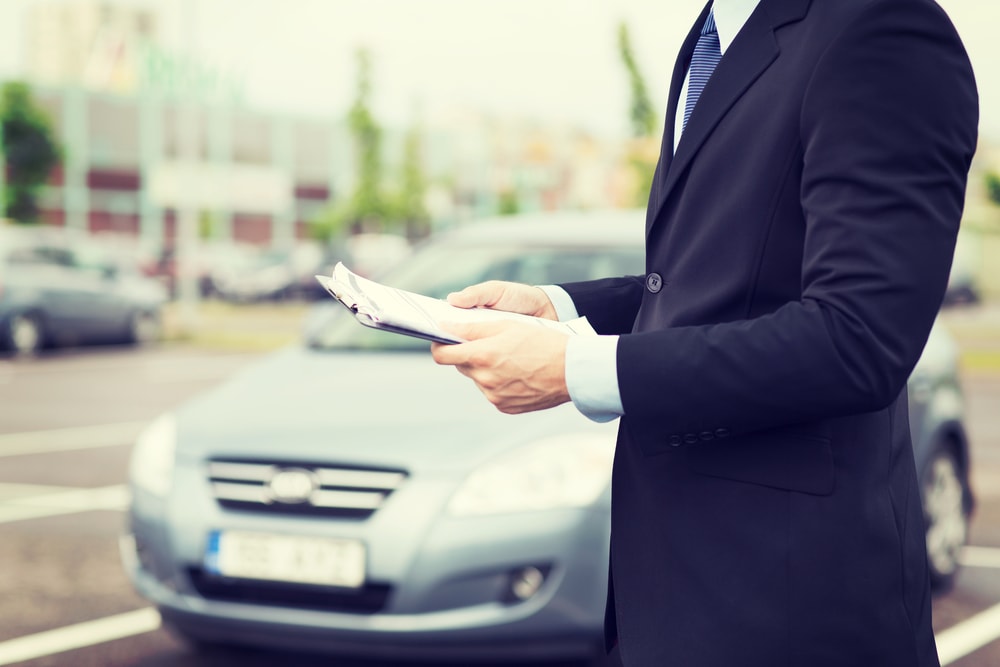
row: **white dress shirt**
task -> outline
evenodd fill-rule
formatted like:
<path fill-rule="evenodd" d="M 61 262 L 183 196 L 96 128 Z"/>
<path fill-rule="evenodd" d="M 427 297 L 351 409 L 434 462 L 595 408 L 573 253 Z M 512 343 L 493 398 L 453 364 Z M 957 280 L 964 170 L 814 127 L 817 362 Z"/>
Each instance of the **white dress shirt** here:
<path fill-rule="evenodd" d="M 573 336 L 568 342 L 565 361 L 567 387 L 572 401 L 579 411 L 594 421 L 602 422 L 609 421 L 624 414 L 618 383 L 617 366 L 617 350 L 618 336 Z M 721 52 L 723 56 L 758 4 L 760 0 L 715 0 L 713 10 L 719 36 Z M 568 294 L 558 286 L 542 286 L 550 298 L 561 321 L 579 317 L 576 308 Z M 689 77 L 685 76 L 675 117 L 674 146 L 675 151 L 682 133 L 684 110 Z"/>
<path fill-rule="evenodd" d="M 724 54 L 758 4 L 760 0 L 715 0 L 713 10 L 720 43 L 720 52 Z M 688 90 L 689 76 L 686 76 L 679 97 L 674 129 L 674 145 L 672 149 L 676 150 L 682 132 L 684 111 Z"/>

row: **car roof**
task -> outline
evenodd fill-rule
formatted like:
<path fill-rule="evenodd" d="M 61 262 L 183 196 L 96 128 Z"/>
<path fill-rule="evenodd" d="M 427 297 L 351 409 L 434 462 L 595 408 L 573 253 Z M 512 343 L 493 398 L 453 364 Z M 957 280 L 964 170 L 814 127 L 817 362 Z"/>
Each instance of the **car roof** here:
<path fill-rule="evenodd" d="M 641 246 L 644 240 L 644 210 L 602 210 L 598 211 L 566 211 L 524 214 L 513 216 L 488 218 L 467 222 L 461 226 L 437 235 L 433 240 L 437 242 L 460 244 L 518 244 L 572 246 L 609 246 L 632 247 Z"/>

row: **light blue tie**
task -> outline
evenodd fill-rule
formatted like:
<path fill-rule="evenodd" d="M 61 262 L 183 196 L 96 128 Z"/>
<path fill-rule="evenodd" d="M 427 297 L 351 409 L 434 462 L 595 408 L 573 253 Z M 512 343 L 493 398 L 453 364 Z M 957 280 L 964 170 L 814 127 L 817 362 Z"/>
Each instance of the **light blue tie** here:
<path fill-rule="evenodd" d="M 689 80 L 682 129 L 685 129 L 691 114 L 707 82 L 721 59 L 721 49 L 713 11 L 710 12 L 693 52 L 689 73 Z"/>

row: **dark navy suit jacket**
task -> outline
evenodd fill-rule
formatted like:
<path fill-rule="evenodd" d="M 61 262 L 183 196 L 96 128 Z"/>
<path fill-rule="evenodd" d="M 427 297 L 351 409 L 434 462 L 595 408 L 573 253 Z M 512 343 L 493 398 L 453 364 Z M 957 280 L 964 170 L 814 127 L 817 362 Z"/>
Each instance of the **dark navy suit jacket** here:
<path fill-rule="evenodd" d="M 673 155 L 673 122 L 679 91 L 707 6 L 683 46 L 674 71 L 661 158 L 648 204 L 646 275 L 564 285 L 578 308 L 603 334 L 618 334 L 618 381 L 624 408 L 613 475 L 612 593 L 609 597 L 608 639 L 617 638 L 625 665 L 645 667 L 924 667 L 938 664 L 933 637 L 921 504 L 908 429 L 905 383 L 919 356 L 945 290 L 977 133 L 978 107 L 974 78 L 962 44 L 944 13 L 930 0 L 762 0 L 713 73 Z M 651 273 L 663 282 L 646 286 Z"/>

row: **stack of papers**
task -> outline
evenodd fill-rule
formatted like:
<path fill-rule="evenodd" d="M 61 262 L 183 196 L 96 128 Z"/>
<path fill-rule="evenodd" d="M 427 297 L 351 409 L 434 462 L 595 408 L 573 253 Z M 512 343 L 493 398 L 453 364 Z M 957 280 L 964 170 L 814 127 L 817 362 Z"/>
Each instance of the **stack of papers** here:
<path fill-rule="evenodd" d="M 338 262 L 330 277 L 316 275 L 317 279 L 330 294 L 355 314 L 357 320 L 365 326 L 442 343 L 459 343 L 467 342 L 443 330 L 441 323 L 467 323 L 497 321 L 520 321 L 557 330 L 570 335 L 596 335 L 586 318 L 564 322 L 560 322 L 514 313 L 484 308 L 463 309 L 450 305 L 445 301 L 386 286 L 359 276 Z"/>

